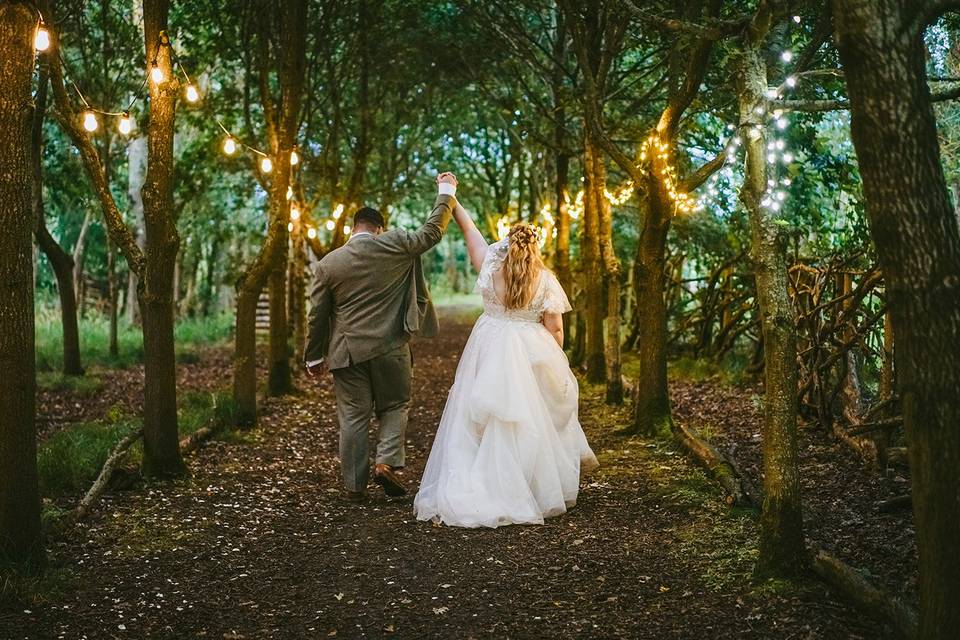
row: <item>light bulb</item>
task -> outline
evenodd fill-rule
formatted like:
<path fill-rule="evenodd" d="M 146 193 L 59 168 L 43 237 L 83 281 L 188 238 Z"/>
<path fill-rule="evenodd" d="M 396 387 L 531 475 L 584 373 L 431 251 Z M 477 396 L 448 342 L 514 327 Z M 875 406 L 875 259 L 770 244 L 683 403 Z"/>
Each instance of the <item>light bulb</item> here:
<path fill-rule="evenodd" d="M 349 225 L 345 225 L 343 228 L 343 231 L 344 235 L 349 235 L 351 231 L 351 227 Z"/>
<path fill-rule="evenodd" d="M 786 50 L 781 53 L 781 58 L 783 61 L 788 63 L 792 61 L 793 57 L 793 53 L 789 50 Z"/>
<path fill-rule="evenodd" d="M 263 157 L 260 163 L 261 172 L 265 173 L 269 173 L 273 170 L 273 165 L 272 160 L 268 157 Z"/>
<path fill-rule="evenodd" d="M 335 222 L 332 220 L 328 220 L 325 225 L 326 229 L 329 231 L 333 231 L 335 227 Z"/>
<path fill-rule="evenodd" d="M 195 103 L 200 99 L 200 94 L 196 87 L 192 84 L 188 84 L 185 91 L 185 96 L 188 102 Z"/>
<path fill-rule="evenodd" d="M 343 204 L 339 204 L 335 209 L 332 214 L 333 219 L 339 219 L 339 218 L 342 214 L 344 209 L 344 205 Z"/>
<path fill-rule="evenodd" d="M 779 118 L 776 120 L 776 124 L 777 128 L 782 130 L 787 128 L 788 124 L 787 120 L 783 118 Z"/>
<path fill-rule="evenodd" d="M 781 139 L 782 140 L 777 140 L 775 144 L 777 150 L 783 150 L 785 147 L 785 142 Z"/>
<path fill-rule="evenodd" d="M 93 132 L 97 130 L 99 125 L 98 121 L 94 112 L 90 111 L 86 111 L 84 114 L 83 123 L 84 128 L 89 132 Z"/>
<path fill-rule="evenodd" d="M 49 33 L 41 23 L 36 33 L 34 43 L 36 51 L 46 51 L 50 45 L 50 38 Z"/>
<path fill-rule="evenodd" d="M 767 162 L 772 164 L 776 162 L 776 155 L 772 153 L 767 155 Z"/>
<path fill-rule="evenodd" d="M 223 144 L 223 150 L 226 155 L 231 156 L 236 152 L 237 148 L 235 140 L 229 135 L 225 140 Z"/>
<path fill-rule="evenodd" d="M 797 80 L 796 76 L 792 75 L 787 77 L 785 82 L 788 87 L 792 88 L 796 86 Z"/>
<path fill-rule="evenodd" d="M 293 195 L 293 190 L 291 186 L 288 186 L 288 188 L 286 194 L 286 199 L 288 200 L 292 200 L 294 193 Z"/>
<path fill-rule="evenodd" d="M 801 16 L 797 15 L 794 15 L 793 18 L 794 23 L 795 23 L 799 24 L 801 21 Z"/>
<path fill-rule="evenodd" d="M 290 218 L 295 221 L 299 219 L 301 216 L 301 211 L 296 207 L 292 207 L 290 213 Z"/>
<path fill-rule="evenodd" d="M 123 135 L 129 135 L 133 128 L 133 121 L 129 114 L 130 113 L 125 112 L 121 117 L 118 122 L 118 128 L 119 132 Z"/>
<path fill-rule="evenodd" d="M 317 232 L 315 228 L 311 227 L 309 227 L 307 231 L 307 235 L 309 239 L 315 239 L 317 236 Z"/>
<path fill-rule="evenodd" d="M 766 96 L 767 98 L 772 100 L 777 98 L 778 94 L 777 90 L 775 88 L 771 88 L 766 91 Z"/>
<path fill-rule="evenodd" d="M 290 162 L 291 166 L 295 166 L 299 163 L 300 157 L 299 159 L 299 155 L 296 150 L 292 150 L 290 156 Z"/>
<path fill-rule="evenodd" d="M 294 227 L 293 223 L 291 221 L 287 226 L 288 232 L 292 232 Z"/>
<path fill-rule="evenodd" d="M 162 69 L 158 65 L 153 65 L 151 69 L 151 78 L 154 83 L 159 84 L 163 82 L 165 78 L 165 75 Z"/>
<path fill-rule="evenodd" d="M 793 162 L 793 155 L 788 152 L 783 154 L 783 161 L 785 164 L 789 164 Z"/>

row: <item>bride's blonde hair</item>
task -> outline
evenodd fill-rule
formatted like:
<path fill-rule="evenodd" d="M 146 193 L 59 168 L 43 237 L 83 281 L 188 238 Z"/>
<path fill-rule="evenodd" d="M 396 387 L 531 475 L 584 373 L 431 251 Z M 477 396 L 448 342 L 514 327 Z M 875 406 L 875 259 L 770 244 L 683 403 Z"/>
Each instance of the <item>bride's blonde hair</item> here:
<path fill-rule="evenodd" d="M 506 291 L 505 306 L 509 309 L 520 309 L 528 305 L 534 296 L 539 274 L 544 267 L 539 248 L 539 240 L 537 228 L 525 222 L 518 222 L 511 227 L 508 236 L 508 251 L 503 267 L 504 282 Z"/>

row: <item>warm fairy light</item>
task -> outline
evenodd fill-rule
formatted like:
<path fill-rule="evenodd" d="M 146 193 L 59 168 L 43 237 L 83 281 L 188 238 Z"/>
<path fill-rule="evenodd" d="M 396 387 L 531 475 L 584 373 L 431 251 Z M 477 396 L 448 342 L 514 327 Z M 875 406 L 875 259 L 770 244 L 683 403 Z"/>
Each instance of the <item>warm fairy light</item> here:
<path fill-rule="evenodd" d="M 132 132 L 133 126 L 133 121 L 129 113 L 125 112 L 121 117 L 118 122 L 118 128 L 119 132 L 123 135 L 128 135 Z"/>
<path fill-rule="evenodd" d="M 790 50 L 786 50 L 781 53 L 781 58 L 784 62 L 788 63 L 792 61 L 793 59 L 793 54 Z"/>
<path fill-rule="evenodd" d="M 260 162 L 260 168 L 263 173 L 270 173 L 273 168 L 273 164 L 272 160 L 268 157 L 263 157 Z"/>
<path fill-rule="evenodd" d="M 574 200 L 574 203 L 569 206 L 568 211 L 570 218 L 575 220 L 579 218 L 583 212 L 584 208 L 584 200 L 585 194 L 583 190 L 579 191 Z"/>
<path fill-rule="evenodd" d="M 223 144 L 223 150 L 226 155 L 230 156 L 234 154 L 237 150 L 237 146 L 235 141 L 232 137 L 228 136 L 225 140 Z"/>
<path fill-rule="evenodd" d="M 93 111 L 85 111 L 83 119 L 83 125 L 86 131 L 91 132 L 95 132 L 98 128 L 99 124 L 95 114 Z"/>
<path fill-rule="evenodd" d="M 292 206 L 290 213 L 290 219 L 294 221 L 298 220 L 301 216 L 301 210 L 296 206 Z"/>
<path fill-rule="evenodd" d="M 634 187 L 633 183 L 629 181 L 619 188 L 617 192 L 613 193 L 605 189 L 604 195 L 611 205 L 616 206 L 621 206 L 629 200 L 634 191 Z"/>
<path fill-rule="evenodd" d="M 349 235 L 351 232 L 351 228 L 348 224 L 343 227 L 343 231 L 344 235 Z"/>
<path fill-rule="evenodd" d="M 790 87 L 791 88 L 795 87 L 797 83 L 797 79 L 795 75 L 791 75 L 786 78 L 785 82 L 786 86 Z"/>
<path fill-rule="evenodd" d="M 309 227 L 307 231 L 307 235 L 310 240 L 315 239 L 317 236 L 317 232 L 315 228 L 313 227 Z"/>
<path fill-rule="evenodd" d="M 200 94 L 196 87 L 192 84 L 188 84 L 185 91 L 185 96 L 188 102 L 195 103 L 200 100 Z"/>
<path fill-rule="evenodd" d="M 150 75 L 152 80 L 155 84 L 159 84 L 163 82 L 165 78 L 165 74 L 161 68 L 155 64 L 154 64 L 151 69 Z"/>
<path fill-rule="evenodd" d="M 286 199 L 288 200 L 292 200 L 294 193 L 293 195 L 293 190 L 291 186 L 288 186 L 288 188 L 286 194 Z"/>
<path fill-rule="evenodd" d="M 50 45 L 50 38 L 49 33 L 43 25 L 41 24 L 38 28 L 35 35 L 34 46 L 37 51 L 46 51 Z"/>
<path fill-rule="evenodd" d="M 797 15 L 794 15 L 793 17 L 793 21 L 797 24 L 799 24 L 801 21 L 801 16 Z"/>
<path fill-rule="evenodd" d="M 339 204 L 335 209 L 332 214 L 333 219 L 339 219 L 342 214 L 344 210 L 344 206 L 343 204 Z"/>
<path fill-rule="evenodd" d="M 332 220 L 328 220 L 325 225 L 326 229 L 329 231 L 333 231 L 335 228 L 335 222 Z"/>
<path fill-rule="evenodd" d="M 290 158 L 290 162 L 291 166 L 295 166 L 299 163 L 300 159 L 299 155 L 295 149 L 291 151 Z"/>
<path fill-rule="evenodd" d="M 292 232 L 294 228 L 294 225 L 291 221 L 287 226 L 288 232 Z"/>

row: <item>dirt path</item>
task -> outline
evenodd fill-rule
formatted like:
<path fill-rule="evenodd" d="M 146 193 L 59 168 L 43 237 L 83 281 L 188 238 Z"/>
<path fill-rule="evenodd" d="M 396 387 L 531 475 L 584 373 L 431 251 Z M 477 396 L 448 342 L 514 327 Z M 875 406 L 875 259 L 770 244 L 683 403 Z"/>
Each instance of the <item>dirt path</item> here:
<path fill-rule="evenodd" d="M 581 417 L 604 469 L 585 481 L 577 508 L 543 526 L 474 531 L 437 527 L 413 521 L 410 500 L 388 501 L 377 491 L 365 506 L 348 505 L 339 497 L 336 424 L 330 385 L 314 388 L 299 396 L 266 403 L 260 429 L 209 444 L 190 461 L 191 478 L 171 485 L 151 485 L 108 497 L 89 521 L 49 543 L 53 575 L 60 576 L 62 590 L 30 610 L 0 611 L 0 638 L 459 638 L 883 638 L 880 627 L 857 616 L 815 583 L 751 587 L 749 575 L 756 549 L 753 517 L 726 509 L 710 481 L 665 443 L 620 439 L 607 434 L 628 418 L 625 410 L 605 408 L 598 389 L 584 388 Z M 447 316 L 441 338 L 415 344 L 415 404 L 409 436 L 407 480 L 413 484 L 421 472 L 470 324 Z"/>

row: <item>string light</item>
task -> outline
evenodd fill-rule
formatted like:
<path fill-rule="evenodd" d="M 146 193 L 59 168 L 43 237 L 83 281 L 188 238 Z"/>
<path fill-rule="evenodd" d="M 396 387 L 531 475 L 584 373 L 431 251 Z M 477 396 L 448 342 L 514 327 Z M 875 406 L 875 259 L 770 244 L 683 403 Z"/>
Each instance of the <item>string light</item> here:
<path fill-rule="evenodd" d="M 294 194 L 292 186 L 288 186 L 286 194 L 286 198 L 288 201 L 293 199 Z"/>
<path fill-rule="evenodd" d="M 165 78 L 165 75 L 163 71 L 158 65 L 154 63 L 151 69 L 150 76 L 152 80 L 155 84 L 159 84 L 163 82 Z"/>
<path fill-rule="evenodd" d="M 328 220 L 325 225 L 326 229 L 329 231 L 333 231 L 335 228 L 335 222 L 332 220 Z"/>
<path fill-rule="evenodd" d="M 237 149 L 236 143 L 232 136 L 228 136 L 224 141 L 223 146 L 223 150 L 226 155 L 230 156 L 234 155 Z"/>
<path fill-rule="evenodd" d="M 35 34 L 34 45 L 36 50 L 42 52 L 47 50 L 50 45 L 50 37 L 49 33 L 41 21 Z"/>
<path fill-rule="evenodd" d="M 125 136 L 130 134 L 133 129 L 133 121 L 129 113 L 125 111 L 118 121 L 118 129 L 121 134 Z"/>
<path fill-rule="evenodd" d="M 292 232 L 294 228 L 294 225 L 291 221 L 287 226 L 288 232 Z"/>
<path fill-rule="evenodd" d="M 784 62 L 788 63 L 792 61 L 793 59 L 793 54 L 790 50 L 786 50 L 781 53 L 781 58 Z"/>
<path fill-rule="evenodd" d="M 263 157 L 260 162 L 260 168 L 263 173 L 270 173 L 273 169 L 273 164 L 272 160 L 268 157 Z"/>
<path fill-rule="evenodd" d="M 192 103 L 196 103 L 200 98 L 199 92 L 196 87 L 192 84 L 188 84 L 185 90 L 185 96 L 188 102 Z"/>
<path fill-rule="evenodd" d="M 312 227 L 308 227 L 307 234 L 308 238 L 312 240 L 316 238 L 317 236 L 317 232 L 315 228 L 311 226 Z"/>
<path fill-rule="evenodd" d="M 343 231 L 344 235 L 349 235 L 351 232 L 351 228 L 348 224 L 343 227 Z"/>
<path fill-rule="evenodd" d="M 290 158 L 290 165 L 295 166 L 299 164 L 300 158 L 298 153 L 296 149 L 291 151 Z"/>
<path fill-rule="evenodd" d="M 294 221 L 298 220 L 301 216 L 301 210 L 296 206 L 292 206 L 290 213 L 290 218 Z"/>
<path fill-rule="evenodd" d="M 98 128 L 99 124 L 96 115 L 93 111 L 89 110 L 84 112 L 83 119 L 83 125 L 86 131 L 91 133 L 95 132 Z"/>
<path fill-rule="evenodd" d="M 333 219 L 335 220 L 340 218 L 344 210 L 344 204 L 339 204 L 335 209 L 332 214 Z"/>

